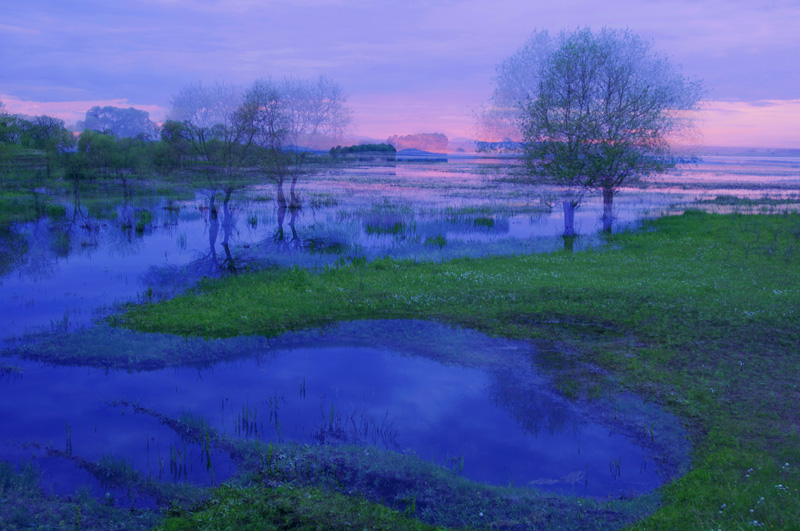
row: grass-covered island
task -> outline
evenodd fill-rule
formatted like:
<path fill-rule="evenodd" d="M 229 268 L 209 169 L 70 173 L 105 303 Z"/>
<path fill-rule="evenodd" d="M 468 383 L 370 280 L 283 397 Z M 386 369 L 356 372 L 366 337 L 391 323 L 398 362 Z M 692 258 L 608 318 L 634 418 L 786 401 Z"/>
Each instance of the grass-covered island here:
<path fill-rule="evenodd" d="M 288 456 L 306 460 L 316 473 L 294 477 L 271 465 L 273 448 L 258 448 L 219 437 L 216 443 L 239 455 L 251 472 L 214 492 L 209 500 L 190 509 L 176 509 L 163 525 L 168 529 L 295 528 L 381 529 L 426 527 L 409 516 L 435 515 L 437 520 L 477 528 L 605 528 L 629 525 L 634 529 L 794 529 L 800 521 L 799 353 L 800 333 L 800 215 L 718 215 L 690 212 L 645 223 L 638 231 L 609 236 L 606 245 L 589 251 L 455 260 L 443 263 L 380 260 L 311 273 L 301 269 L 264 271 L 205 282 L 192 291 L 169 301 L 130 307 L 115 323 L 132 329 L 207 337 L 270 335 L 354 319 L 412 318 L 434 320 L 536 344 L 543 354 L 542 365 L 565 395 L 586 399 L 625 389 L 667 408 L 684 420 L 694 443 L 690 470 L 644 500 L 576 500 L 512 489 L 475 487 L 464 480 L 439 479 L 436 471 L 419 466 L 407 468 L 391 455 L 376 455 L 370 463 L 348 455 L 346 449 Z M 398 499 L 390 511 L 367 500 L 387 499 L 385 490 L 393 488 L 407 493 L 404 505 Z M 490 507 L 492 519 L 479 516 L 480 508 Z"/>

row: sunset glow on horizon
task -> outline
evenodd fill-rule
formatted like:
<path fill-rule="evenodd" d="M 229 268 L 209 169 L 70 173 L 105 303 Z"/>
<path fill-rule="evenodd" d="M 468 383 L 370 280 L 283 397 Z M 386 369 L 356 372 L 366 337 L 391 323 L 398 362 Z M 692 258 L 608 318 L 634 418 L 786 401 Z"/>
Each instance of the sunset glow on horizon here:
<path fill-rule="evenodd" d="M 800 6 L 788 1 L 722 5 L 717 2 L 637 2 L 621 0 L 601 8 L 589 0 L 570 1 L 558 6 L 499 2 L 489 5 L 479 1 L 383 3 L 308 0 L 265 4 L 249 1 L 150 0 L 125 7 L 91 0 L 66 4 L 50 0 L 2 8 L 0 59 L 5 71 L 0 81 L 0 98 L 9 113 L 54 115 L 74 125 L 92 105 L 145 109 L 157 123 L 165 118 L 171 97 L 187 82 L 224 80 L 242 85 L 265 76 L 329 76 L 347 92 L 353 113 L 351 139 L 383 140 L 392 135 L 443 133 L 451 139 L 478 137 L 473 113 L 489 99 L 495 67 L 524 43 L 533 30 L 545 28 L 552 32 L 583 26 L 626 27 L 648 39 L 675 62 L 687 76 L 703 80 L 709 92 L 698 121 L 703 144 L 717 146 L 800 148 L 800 74 L 794 65 L 800 53 Z"/>

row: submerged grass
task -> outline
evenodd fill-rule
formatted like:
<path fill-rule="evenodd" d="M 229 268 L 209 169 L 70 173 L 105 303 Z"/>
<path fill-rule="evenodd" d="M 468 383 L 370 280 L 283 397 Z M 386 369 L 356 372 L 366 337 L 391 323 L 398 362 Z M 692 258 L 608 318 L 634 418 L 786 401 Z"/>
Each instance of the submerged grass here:
<path fill-rule="evenodd" d="M 344 320 L 376 318 L 412 318 L 433 319 L 507 337 L 536 341 L 546 354 L 543 361 L 557 368 L 569 367 L 576 359 L 598 366 L 616 377 L 623 386 L 670 409 L 686 419 L 696 444 L 693 468 L 683 477 L 662 488 L 663 506 L 635 528 L 646 529 L 740 529 L 762 526 L 788 530 L 800 520 L 800 377 L 797 370 L 800 326 L 800 215 L 754 216 L 690 213 L 645 223 L 641 231 L 611 236 L 604 248 L 581 252 L 455 260 L 444 263 L 420 263 L 377 260 L 365 266 L 330 269 L 316 275 L 300 269 L 262 272 L 203 282 L 193 291 L 168 302 L 132 307 L 120 321 L 135 329 L 217 338 L 253 333 L 269 336 Z M 563 381 L 561 390 L 581 397 L 598 392 L 590 370 Z"/>
<path fill-rule="evenodd" d="M 0 228 L 6 228 L 13 223 L 17 223 L 29 221 L 33 221 L 43 216 L 47 216 L 53 218 L 60 218 L 64 216 L 66 212 L 65 208 L 61 205 L 53 202 L 51 198 L 44 194 L 38 193 L 29 193 L 10 191 L 0 191 Z"/>
<path fill-rule="evenodd" d="M 81 491 L 73 496 L 64 498 L 47 494 L 38 485 L 39 474 L 35 467 L 28 465 L 17 468 L 6 462 L 0 462 L 0 498 L 2 505 L 0 512 L 0 528 L 5 530 L 32 529 L 72 529 L 104 531 L 110 529 L 146 530 L 151 528 L 162 520 L 162 516 L 157 512 L 117 507 L 102 503 L 94 498 L 88 491 Z"/>
<path fill-rule="evenodd" d="M 438 466 L 411 453 L 399 453 L 370 446 L 301 444 L 293 442 L 265 444 L 257 439 L 244 439 L 227 436 L 211 428 L 199 430 L 194 427 L 199 420 L 184 415 L 174 419 L 147 408 L 134 406 L 135 412 L 155 417 L 194 444 L 204 443 L 216 452 L 223 451 L 234 461 L 240 473 L 209 498 L 189 511 L 184 504 L 165 524 L 165 529 L 209 529 L 246 527 L 257 529 L 347 529 L 353 527 L 371 529 L 430 529 L 427 525 L 407 518 L 413 517 L 431 525 L 476 529 L 489 526 L 506 528 L 593 529 L 618 525 L 631 521 L 644 512 L 651 512 L 658 499 L 656 493 L 633 499 L 594 500 L 545 494 L 530 488 L 501 487 L 473 482 L 461 476 L 457 464 L 450 468 Z M 262 505 L 242 505 L 249 500 L 261 500 Z"/>

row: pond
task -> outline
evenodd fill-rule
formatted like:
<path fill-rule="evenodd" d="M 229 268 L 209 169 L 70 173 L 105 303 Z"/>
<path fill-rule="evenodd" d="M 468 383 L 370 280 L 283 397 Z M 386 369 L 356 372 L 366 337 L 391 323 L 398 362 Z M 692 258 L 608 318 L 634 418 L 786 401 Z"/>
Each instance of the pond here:
<path fill-rule="evenodd" d="M 324 331 L 290 334 L 269 342 L 255 338 L 203 342 L 204 350 L 236 352 L 240 359 L 202 368 L 177 368 L 142 372 L 127 372 L 85 367 L 55 367 L 19 360 L 23 372 L 0 380 L 0 422 L 5 427 L 0 449 L 4 458 L 19 461 L 38 455 L 45 484 L 56 493 L 72 494 L 87 477 L 64 464 L 122 458 L 145 478 L 208 484 L 226 479 L 237 469 L 225 453 L 207 451 L 165 423 L 164 418 L 201 418 L 219 437 L 258 439 L 270 444 L 290 441 L 312 445 L 354 445 L 394 451 L 435 463 L 476 482 L 523 486 L 582 496 L 632 495 L 650 492 L 687 464 L 688 444 L 676 418 L 632 396 L 574 404 L 560 396 L 536 369 L 537 352 L 528 345 L 423 321 L 369 321 L 342 324 Z M 49 339 L 58 348 L 82 350 L 88 359 L 100 359 L 103 350 L 147 343 L 167 356 L 183 338 L 107 329 L 101 342 L 97 330 Z M 99 494 L 109 486 L 89 480 Z M 190 340 L 189 348 L 199 347 L 200 340 Z M 36 356 L 36 346 L 25 355 Z"/>

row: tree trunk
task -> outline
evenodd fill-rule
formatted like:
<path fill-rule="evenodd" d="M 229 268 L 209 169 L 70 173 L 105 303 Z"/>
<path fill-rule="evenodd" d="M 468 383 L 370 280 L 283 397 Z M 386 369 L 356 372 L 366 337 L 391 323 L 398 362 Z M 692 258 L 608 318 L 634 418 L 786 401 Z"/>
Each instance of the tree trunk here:
<path fill-rule="evenodd" d="M 566 236 L 566 235 L 561 238 L 563 238 L 564 250 L 565 251 L 569 253 L 573 253 L 574 249 L 575 236 Z"/>
<path fill-rule="evenodd" d="M 280 178 L 277 182 L 277 229 L 273 240 L 277 243 L 284 240 L 284 232 L 283 225 L 287 208 L 287 203 L 283 188 L 283 178 Z"/>
<path fill-rule="evenodd" d="M 276 193 L 277 197 L 276 198 L 279 209 L 286 209 L 287 205 L 286 197 L 283 188 L 283 180 L 282 178 L 277 181 L 277 189 Z"/>
<path fill-rule="evenodd" d="M 613 217 L 613 210 L 612 210 L 614 191 L 612 188 L 603 188 L 603 214 L 602 218 L 603 226 L 603 232 L 609 233 L 612 231 Z"/>
<path fill-rule="evenodd" d="M 236 265 L 231 253 L 229 245 L 229 240 L 232 234 L 233 222 L 232 215 L 228 207 L 229 194 L 226 194 L 226 197 L 224 205 L 224 215 L 222 223 L 223 235 L 222 247 L 225 253 L 225 258 L 222 264 L 227 271 L 236 274 Z"/>
<path fill-rule="evenodd" d="M 209 223 L 209 255 L 214 266 L 218 266 L 217 265 L 216 242 L 218 234 L 219 228 L 219 223 L 216 214 L 210 216 Z"/>
<path fill-rule="evenodd" d="M 295 225 L 297 217 L 297 210 L 292 208 L 291 212 L 289 225 L 291 229 L 292 235 L 292 242 L 296 243 L 300 241 L 296 229 Z"/>
<path fill-rule="evenodd" d="M 566 239 L 566 237 L 575 237 L 574 226 L 574 206 L 572 200 L 564 200 L 562 204 L 563 204 L 564 218 L 564 230 L 563 235 Z"/>
<path fill-rule="evenodd" d="M 210 216 L 212 216 L 215 220 L 217 216 L 216 199 L 216 193 L 212 192 L 209 199 L 209 208 Z"/>
<path fill-rule="evenodd" d="M 297 194 L 295 189 L 298 177 L 295 173 L 292 178 L 290 189 L 290 209 L 296 210 L 302 207 L 300 199 Z"/>
<path fill-rule="evenodd" d="M 227 216 L 229 210 L 228 207 L 229 207 L 229 203 L 233 191 L 233 187 L 229 187 L 225 189 L 224 202 L 223 207 L 224 205 L 224 212 Z"/>

